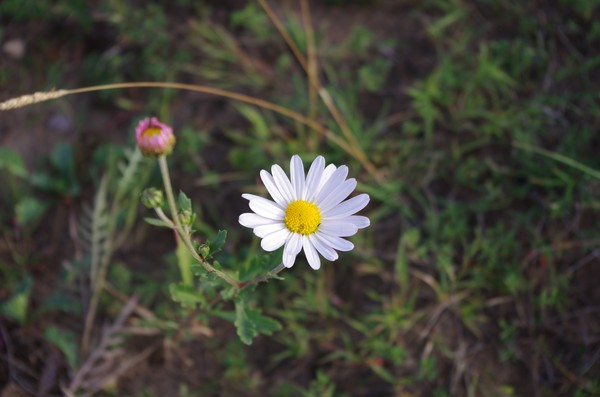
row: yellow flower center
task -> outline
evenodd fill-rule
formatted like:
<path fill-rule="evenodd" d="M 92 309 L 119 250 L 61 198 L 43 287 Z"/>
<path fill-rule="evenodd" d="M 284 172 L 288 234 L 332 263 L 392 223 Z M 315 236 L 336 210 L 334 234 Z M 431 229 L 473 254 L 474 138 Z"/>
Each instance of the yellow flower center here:
<path fill-rule="evenodd" d="M 289 204 L 285 211 L 284 223 L 291 232 L 307 235 L 314 233 L 320 224 L 321 220 L 321 214 L 317 206 L 313 203 L 302 200 L 297 200 Z"/>
<path fill-rule="evenodd" d="M 157 136 L 155 135 L 160 135 L 162 131 L 160 128 L 154 128 L 150 127 L 152 128 L 146 128 L 148 129 L 144 130 L 142 135 L 148 137 Z"/>

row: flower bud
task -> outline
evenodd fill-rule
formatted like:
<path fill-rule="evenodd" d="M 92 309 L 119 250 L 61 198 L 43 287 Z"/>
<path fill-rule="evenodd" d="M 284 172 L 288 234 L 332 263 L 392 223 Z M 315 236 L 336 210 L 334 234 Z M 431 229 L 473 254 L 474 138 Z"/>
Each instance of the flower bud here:
<path fill-rule="evenodd" d="M 182 209 L 179 213 L 179 219 L 182 224 L 187 226 L 191 226 L 194 222 L 196 217 L 196 214 L 191 211 L 186 209 Z"/>
<path fill-rule="evenodd" d="M 163 155 L 169 155 L 172 151 L 176 140 L 171 127 L 159 121 L 156 117 L 142 119 L 138 124 L 135 131 L 136 142 L 141 152 L 148 157 L 155 157 Z"/>
<path fill-rule="evenodd" d="M 164 203 L 163 194 L 162 190 L 159 190 L 155 188 L 147 188 L 142 192 L 141 197 L 142 202 L 146 207 L 151 209 L 156 208 L 162 207 L 163 203 Z"/>

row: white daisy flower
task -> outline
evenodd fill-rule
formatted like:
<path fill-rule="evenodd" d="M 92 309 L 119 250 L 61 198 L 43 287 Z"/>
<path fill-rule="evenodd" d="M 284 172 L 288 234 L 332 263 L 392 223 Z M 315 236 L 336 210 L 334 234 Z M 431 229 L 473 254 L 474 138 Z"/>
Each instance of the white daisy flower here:
<path fill-rule="evenodd" d="M 355 178 L 347 179 L 348 167 L 344 165 L 337 167 L 331 164 L 326 167 L 324 157 L 318 156 L 313 162 L 305 178 L 303 163 L 298 155 L 293 155 L 290 164 L 291 181 L 279 165 L 272 165 L 271 173 L 261 169 L 260 176 L 274 201 L 250 194 L 245 194 L 241 196 L 249 201 L 249 207 L 255 213 L 245 213 L 239 216 L 239 224 L 253 229 L 254 233 L 261 238 L 261 247 L 267 251 L 273 251 L 285 245 L 283 253 L 283 263 L 285 267 L 292 267 L 298 254 L 303 250 L 310 266 L 315 270 L 320 268 L 320 255 L 331 262 L 339 257 L 336 251 L 350 251 L 355 247 L 352 243 L 342 238 L 354 235 L 358 229 L 368 227 L 370 223 L 368 217 L 353 215 L 365 207 L 369 201 L 368 194 L 361 194 L 344 201 L 353 191 L 357 184 Z"/>

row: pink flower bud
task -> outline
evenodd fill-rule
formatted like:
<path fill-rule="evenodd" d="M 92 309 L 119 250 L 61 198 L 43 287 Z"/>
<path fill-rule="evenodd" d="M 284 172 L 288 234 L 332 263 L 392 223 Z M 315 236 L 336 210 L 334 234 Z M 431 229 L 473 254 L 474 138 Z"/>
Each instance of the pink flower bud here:
<path fill-rule="evenodd" d="M 136 142 L 141 152 L 148 157 L 155 157 L 163 155 L 167 155 L 171 153 L 175 144 L 176 140 L 171 127 L 159 121 L 156 117 L 141 119 L 136 128 Z"/>

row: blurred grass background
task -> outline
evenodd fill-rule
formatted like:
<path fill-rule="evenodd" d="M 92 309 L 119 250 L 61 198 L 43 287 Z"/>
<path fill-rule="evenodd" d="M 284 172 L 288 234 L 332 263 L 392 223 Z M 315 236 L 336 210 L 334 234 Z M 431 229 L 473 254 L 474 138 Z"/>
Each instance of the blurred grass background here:
<path fill-rule="evenodd" d="M 120 345 L 134 358 L 147 343 L 159 346 L 126 371 L 115 371 L 98 396 L 600 396 L 599 246 L 600 171 L 600 2 L 596 0 L 525 1 L 394 0 L 270 2 L 274 13 L 334 101 L 353 138 L 348 138 L 308 82 L 307 74 L 259 1 L 57 1 L 5 0 L 0 3 L 0 100 L 36 91 L 129 81 L 175 81 L 219 87 L 269 100 L 322 123 L 343 140 L 355 140 L 374 168 L 315 131 L 274 113 L 213 96 L 159 89 L 133 89 L 87 94 L 0 113 L 0 301 L 0 384 L 34 395 L 53 395 L 82 363 L 77 340 L 81 337 L 85 295 L 75 276 L 86 254 L 75 228 L 104 188 L 124 226 L 121 244 L 111 257 L 108 279 L 114 291 L 101 304 L 101 321 L 117 317 L 121 298 L 136 293 L 153 321 L 160 321 L 160 335 L 132 331 Z M 259 306 L 284 327 L 270 336 L 261 336 L 249 347 L 240 343 L 231 324 L 199 310 L 183 309 L 171 301 L 165 281 L 177 279 L 172 234 L 145 226 L 135 192 L 159 179 L 155 168 L 130 154 L 134 123 L 145 115 L 157 115 L 174 126 L 179 142 L 171 159 L 175 184 L 188 193 L 200 213 L 196 229 L 209 235 L 225 227 L 230 235 L 219 260 L 229 270 L 261 252 L 256 238 L 237 224 L 237 216 L 246 210 L 241 191 L 259 192 L 258 171 L 298 153 L 307 163 L 320 153 L 335 164 L 346 164 L 372 199 L 365 211 L 373 226 L 351 239 L 358 248 L 314 273 L 302 260 L 283 277 L 258 287 Z M 118 165 L 122 159 L 138 168 L 125 189 Z"/>

